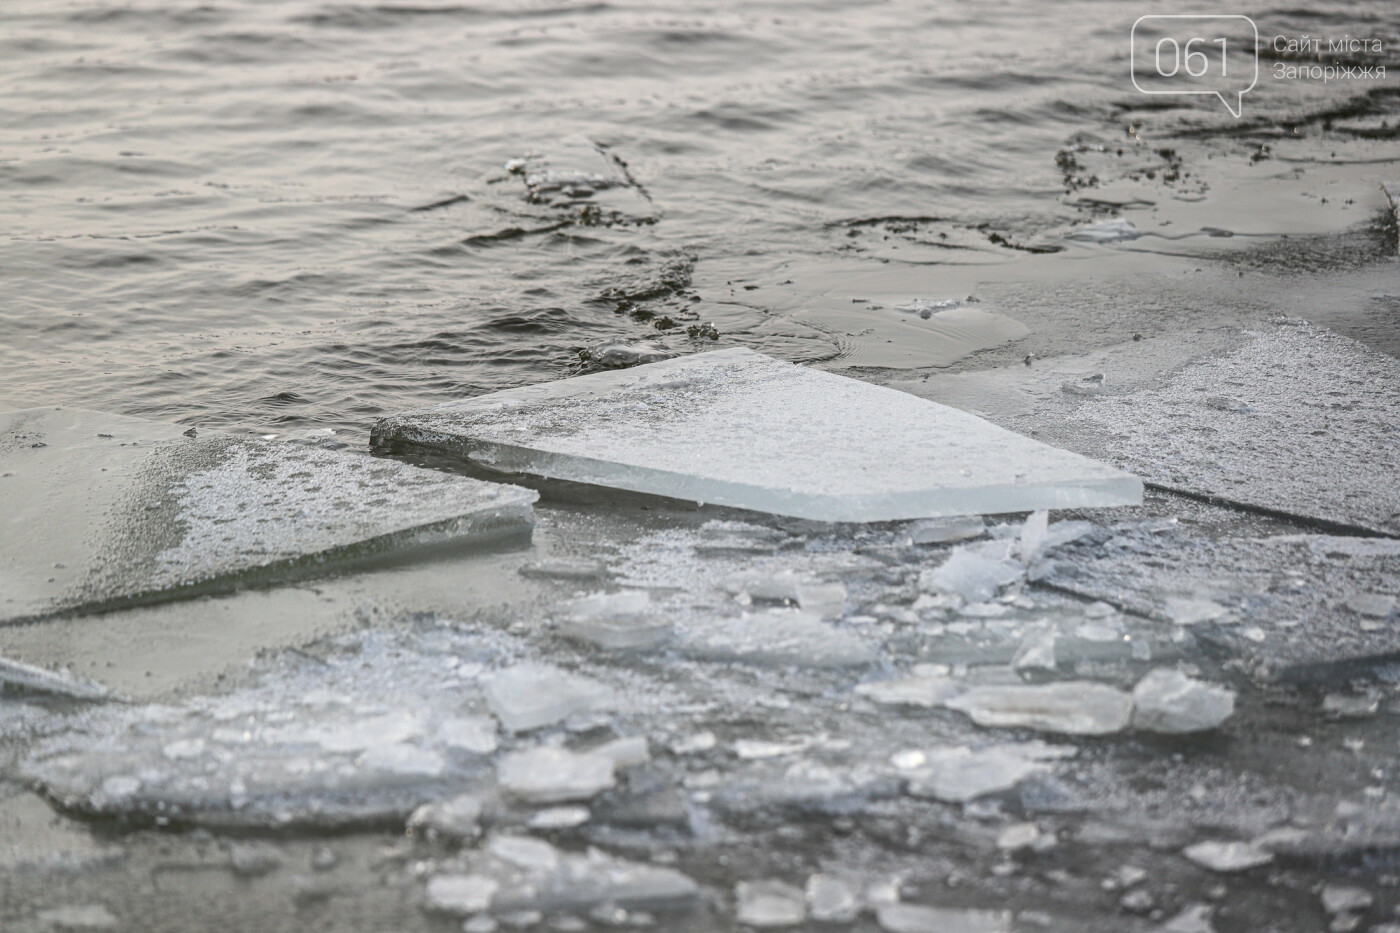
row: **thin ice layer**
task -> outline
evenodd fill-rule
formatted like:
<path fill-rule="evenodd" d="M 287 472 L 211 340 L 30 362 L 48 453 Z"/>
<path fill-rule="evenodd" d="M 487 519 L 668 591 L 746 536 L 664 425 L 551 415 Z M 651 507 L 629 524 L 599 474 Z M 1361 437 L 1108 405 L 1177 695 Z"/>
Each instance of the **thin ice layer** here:
<path fill-rule="evenodd" d="M 1094 399 L 1079 410 L 1076 420 L 1110 438 L 1102 446 L 1117 461 L 1159 484 L 1264 508 L 1393 534 L 1400 533 L 1400 437 L 1394 414 L 1400 406 L 1400 362 L 1356 342 L 1299 321 L 1258 334 L 1241 348 L 1220 357 L 1199 360 L 1153 386 L 1129 393 Z"/>
<path fill-rule="evenodd" d="M 13 622 L 61 611 L 151 601 L 197 590 L 314 574 L 341 563 L 369 559 L 415 547 L 529 535 L 535 492 L 317 447 L 209 432 L 190 437 L 178 426 L 77 409 L 41 408 L 0 414 L 0 622 Z"/>
<path fill-rule="evenodd" d="M 497 471 L 532 475 L 825 521 L 875 521 L 954 515 L 1132 504 L 1141 501 L 1141 483 L 1134 477 L 1106 465 L 1006 431 L 972 415 L 863 382 L 778 361 L 746 349 L 730 349 L 498 393 L 380 420 L 373 433 L 376 445 L 420 448 L 462 457 Z"/>

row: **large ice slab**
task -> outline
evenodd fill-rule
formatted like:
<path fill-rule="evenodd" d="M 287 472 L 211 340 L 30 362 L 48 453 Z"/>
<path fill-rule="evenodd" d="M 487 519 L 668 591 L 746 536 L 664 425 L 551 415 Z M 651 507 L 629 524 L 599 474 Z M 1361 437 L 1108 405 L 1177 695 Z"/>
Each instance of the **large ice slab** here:
<path fill-rule="evenodd" d="M 876 521 L 954 515 L 1132 504 L 1141 501 L 1141 481 L 1114 468 L 1001 429 L 973 415 L 870 384 L 779 361 L 745 349 L 730 349 L 497 393 L 383 419 L 374 427 L 374 443 L 391 448 L 415 448 L 458 456 L 495 471 L 537 476 L 825 521 Z"/>
<path fill-rule="evenodd" d="M 419 469 L 396 462 L 315 447 L 211 432 L 189 436 L 183 427 L 77 409 L 43 408 L 0 413 L 0 624 L 68 610 L 113 607 L 225 587 L 243 581 L 261 582 L 313 575 L 338 564 L 363 561 L 415 547 L 529 535 L 534 491 Z"/>
<path fill-rule="evenodd" d="M 1244 333 L 1228 330 L 1151 338 L 1072 356 L 898 383 L 902 390 L 981 413 L 1007 428 L 1022 430 L 1089 456 L 1101 457 L 1163 487 L 1335 525 L 1393 534 L 1400 533 L 1400 437 L 1393 414 L 1400 405 L 1400 361 L 1361 343 L 1298 320 L 1283 320 Z"/>

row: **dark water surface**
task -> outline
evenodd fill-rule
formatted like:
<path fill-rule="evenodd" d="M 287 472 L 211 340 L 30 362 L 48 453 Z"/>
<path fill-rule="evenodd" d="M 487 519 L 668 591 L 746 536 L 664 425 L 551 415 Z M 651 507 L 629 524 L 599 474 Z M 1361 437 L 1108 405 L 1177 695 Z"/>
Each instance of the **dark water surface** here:
<path fill-rule="evenodd" d="M 864 315 L 889 315 L 840 285 L 868 272 L 903 278 L 891 291 L 932 298 L 966 295 L 968 278 L 1054 253 L 1068 263 L 1102 249 L 1064 240 L 1074 226 L 1123 215 L 1151 234 L 1134 245 L 1145 254 L 1235 248 L 1242 237 L 1339 231 L 1375 215 L 1378 180 L 1400 176 L 1400 6 L 1392 2 L 1239 4 L 1265 35 L 1376 36 L 1392 77 L 1327 83 L 1270 79 L 1267 55 L 1240 122 L 1212 100 L 1140 97 L 1128 81 L 1128 31 L 1138 15 L 1176 8 L 1095 0 L 1059 3 L 827 2 L 327 3 L 322 0 L 110 3 L 7 0 L 0 9 L 0 407 L 68 403 L 187 423 L 262 432 L 326 426 L 358 436 L 382 413 L 568 374 L 581 367 L 579 350 L 616 337 L 678 352 L 740 343 L 793 360 L 882 365 L 851 353 Z M 927 331 L 925 363 L 947 363 L 977 346 L 1015 338 L 1006 321 L 966 317 Z M 799 312 L 824 301 L 836 311 L 812 317 Z"/>

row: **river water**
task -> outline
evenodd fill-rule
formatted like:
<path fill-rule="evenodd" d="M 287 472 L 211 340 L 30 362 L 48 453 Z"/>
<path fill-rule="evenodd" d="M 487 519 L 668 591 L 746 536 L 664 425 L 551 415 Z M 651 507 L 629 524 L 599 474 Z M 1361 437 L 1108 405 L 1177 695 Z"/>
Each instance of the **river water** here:
<path fill-rule="evenodd" d="M 321 0 L 105 3 L 9 0 L 0 9 L 0 399 L 6 407 L 59 403 L 257 433 L 328 427 L 361 439 L 376 415 L 468 394 L 562 377 L 581 368 L 580 350 L 615 338 L 677 353 L 734 344 L 824 366 L 947 365 L 1016 331 L 978 317 L 909 338 L 929 351 L 901 361 L 862 351 L 860 335 L 887 311 L 863 301 L 860 282 L 883 275 L 882 292 L 934 299 L 964 296 L 985 275 L 1015 278 L 1022 263 L 1051 251 L 1068 263 L 1100 251 L 1063 239 L 1074 227 L 1122 215 L 1153 235 L 1134 244 L 1143 255 L 1239 248 L 1239 237 L 1325 232 L 1367 222 L 1380 204 L 1376 182 L 1400 173 L 1394 146 L 1400 127 L 1400 9 L 1393 3 L 1239 3 L 1226 12 L 1251 14 L 1262 36 L 1261 78 L 1237 122 L 1213 98 L 1147 98 L 1128 79 L 1128 33 L 1139 14 L 1178 12 L 1166 5 L 1019 0 L 971 5 L 926 0 L 777 2 L 325 2 Z M 1320 58 L 1273 51 L 1275 36 L 1379 38 L 1384 51 L 1348 56 L 1353 65 L 1390 64 L 1391 76 L 1328 81 L 1274 78 L 1271 66 Z"/>

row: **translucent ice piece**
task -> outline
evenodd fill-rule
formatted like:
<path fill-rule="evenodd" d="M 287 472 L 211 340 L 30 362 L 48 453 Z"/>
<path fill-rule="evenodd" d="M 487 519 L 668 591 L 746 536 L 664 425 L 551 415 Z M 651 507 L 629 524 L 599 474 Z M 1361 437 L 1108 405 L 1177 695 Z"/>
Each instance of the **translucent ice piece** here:
<path fill-rule="evenodd" d="M 1215 729 L 1231 716 L 1234 710 L 1235 696 L 1232 690 L 1191 678 L 1176 670 L 1161 668 L 1151 672 L 1140 680 L 1133 691 L 1134 705 L 1133 723 L 1136 728 L 1162 733 L 1179 734 Z"/>
<path fill-rule="evenodd" d="M 1001 429 L 973 415 L 870 384 L 772 359 L 745 349 L 731 349 L 491 394 L 380 420 L 373 432 L 374 443 L 383 447 L 423 449 L 462 457 L 491 470 L 583 483 L 818 520 L 861 522 L 1072 507 L 1134 504 L 1141 501 L 1141 482 L 1117 469 Z"/>
<path fill-rule="evenodd" d="M 924 764 L 908 776 L 908 791 L 915 796 L 933 798 L 947 802 L 964 803 L 986 795 L 1010 790 L 1026 778 L 1046 769 L 1045 758 L 1062 757 L 1057 750 L 1038 742 L 1021 744 L 1003 744 L 976 750 L 963 746 L 934 749 L 924 753 Z"/>
<path fill-rule="evenodd" d="M 1012 916 L 1010 912 L 943 908 L 897 903 L 881 905 L 876 912 L 880 927 L 890 933 L 1008 933 L 1012 928 Z"/>
<path fill-rule="evenodd" d="M 544 665 L 527 664 L 517 666 L 494 676 L 486 683 L 485 694 L 491 708 L 509 732 L 523 732 L 555 724 L 575 715 L 595 712 L 612 704 L 613 692 L 603 684 Z"/>
<path fill-rule="evenodd" d="M 113 607 L 321 573 L 333 567 L 424 546 L 492 540 L 504 536 L 529 537 L 535 492 L 319 447 L 210 432 L 191 433 L 180 426 L 76 409 L 42 408 L 0 413 L 0 623 L 41 617 L 55 612 Z"/>
<path fill-rule="evenodd" d="M 74 676 L 66 672 L 57 673 L 41 668 L 0 657 L 0 692 L 9 689 L 63 696 L 81 700 L 99 700 L 107 697 L 107 690 L 99 684 Z"/>
<path fill-rule="evenodd" d="M 1038 686 L 994 686 L 976 687 L 945 702 L 947 707 L 964 712 L 978 725 L 993 727 L 1018 727 L 1074 735 L 1094 735 L 1115 733 L 1127 727 L 1133 708 L 1132 698 L 1126 693 L 1104 685 L 1080 681 L 1067 681 Z"/>
<path fill-rule="evenodd" d="M 680 649 L 690 656 L 708 660 L 737 661 L 758 665 L 795 666 L 814 668 L 838 668 L 872 663 L 877 657 L 872 645 L 860 636 L 822 621 L 807 613 L 789 610 L 772 610 L 738 617 L 706 620 L 677 632 Z"/>
<path fill-rule="evenodd" d="M 759 928 L 790 927 L 802 923 L 806 917 L 805 891 L 774 879 L 749 882 L 739 882 L 735 890 L 736 913 L 739 923 Z"/>
<path fill-rule="evenodd" d="M 510 753 L 503 758 L 498 767 L 498 780 L 504 789 L 525 802 L 547 804 L 586 800 L 615 785 L 614 760 L 607 755 L 596 753 L 577 753 L 554 747 L 539 747 Z"/>

